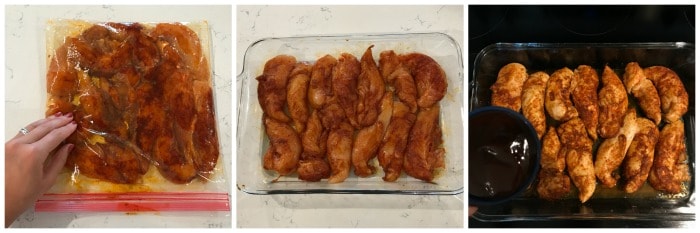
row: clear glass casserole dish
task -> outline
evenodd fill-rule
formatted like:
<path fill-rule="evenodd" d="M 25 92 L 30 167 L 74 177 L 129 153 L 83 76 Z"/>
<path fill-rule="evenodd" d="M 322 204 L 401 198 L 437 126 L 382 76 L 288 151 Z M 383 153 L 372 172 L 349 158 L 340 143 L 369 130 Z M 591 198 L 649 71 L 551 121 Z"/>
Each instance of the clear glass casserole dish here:
<path fill-rule="evenodd" d="M 695 86 L 695 61 L 693 44 L 679 42 L 675 43 L 592 44 L 510 43 L 498 43 L 486 47 L 477 55 L 469 82 L 469 111 L 484 106 L 490 105 L 491 95 L 489 88 L 496 80 L 498 70 L 507 63 L 518 62 L 527 67 L 529 73 L 544 71 L 550 74 L 554 71 L 566 66 L 572 69 L 584 64 L 592 66 L 600 76 L 605 65 L 610 66 L 621 78 L 626 64 L 633 61 L 637 62 L 643 67 L 658 65 L 665 66 L 675 71 L 680 77 L 689 95 L 689 110 L 684 116 L 687 157 L 691 177 L 690 181 L 684 183 L 683 191 L 675 195 L 664 194 L 655 190 L 647 183 L 635 193 L 627 194 L 618 187 L 605 188 L 598 184 L 593 197 L 582 205 L 576 196 L 571 194 L 564 199 L 556 201 L 547 201 L 538 198 L 534 188 L 537 181 L 520 197 L 510 202 L 498 205 L 480 207 L 472 217 L 478 220 L 486 222 L 565 220 L 621 220 L 695 221 L 695 151 L 694 138 L 695 120 L 694 116 Z"/>
<path fill-rule="evenodd" d="M 353 35 L 313 36 L 262 39 L 248 46 L 244 58 L 243 69 L 238 78 L 242 80 L 241 95 L 239 101 L 237 146 L 237 185 L 238 189 L 250 194 L 327 193 L 417 194 L 429 194 L 450 195 L 462 193 L 464 188 L 463 147 L 463 113 L 464 106 L 462 89 L 463 85 L 463 67 L 461 49 L 453 38 L 441 33 L 417 33 L 409 34 Z M 438 62 L 446 73 L 448 84 L 447 94 L 441 101 L 440 123 L 443 134 L 446 169 L 431 183 L 426 183 L 403 174 L 396 182 L 383 182 L 381 169 L 369 178 L 360 178 L 352 174 L 343 183 L 329 184 L 324 180 L 317 182 L 306 182 L 298 179 L 295 173 L 272 182 L 278 176 L 274 173 L 263 169 L 262 158 L 269 145 L 262 121 L 262 111 L 257 96 L 258 81 L 254 79 L 261 74 L 266 61 L 277 55 L 284 54 L 295 56 L 297 60 L 313 63 L 319 58 L 327 54 L 337 57 L 343 52 L 352 54 L 359 58 L 369 45 L 374 45 L 373 54 L 376 63 L 381 51 L 393 50 L 398 54 L 412 52 L 424 53 Z"/>

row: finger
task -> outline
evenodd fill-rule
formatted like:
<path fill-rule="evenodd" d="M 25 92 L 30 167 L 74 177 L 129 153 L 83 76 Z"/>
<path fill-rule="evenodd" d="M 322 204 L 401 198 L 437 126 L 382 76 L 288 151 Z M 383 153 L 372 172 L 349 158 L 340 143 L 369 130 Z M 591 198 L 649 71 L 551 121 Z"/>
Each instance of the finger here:
<path fill-rule="evenodd" d="M 36 126 L 36 127 L 29 131 L 29 133 L 23 137 L 17 138 L 23 142 L 28 144 L 33 143 L 45 137 L 49 133 L 56 129 L 64 126 L 71 122 L 73 118 L 71 112 L 67 115 L 53 118 L 46 121 Z"/>
<path fill-rule="evenodd" d="M 45 161 L 49 153 L 57 147 L 68 137 L 76 130 L 77 126 L 76 122 L 71 122 L 68 124 L 66 124 L 59 128 L 55 129 L 51 131 L 42 138 L 34 143 L 31 144 L 37 148 L 38 154 L 37 158 L 41 161 Z"/>
<path fill-rule="evenodd" d="M 55 114 L 42 119 L 35 121 L 24 127 L 26 129 L 31 132 L 33 130 L 39 125 L 43 124 L 50 120 L 55 118 L 61 116 L 61 113 L 57 113 Z M 16 136 L 13 138 L 17 138 L 25 135 L 20 132 L 18 132 Z"/>
<path fill-rule="evenodd" d="M 65 164 L 68 155 L 72 150 L 74 146 L 73 144 L 66 144 L 57 150 L 50 162 L 44 169 L 44 175 L 42 181 L 42 193 L 47 191 L 51 187 L 55 181 L 58 174 L 62 169 Z"/>
<path fill-rule="evenodd" d="M 469 206 L 469 216 L 472 216 L 476 211 L 477 213 L 478 208 L 474 206 Z"/>

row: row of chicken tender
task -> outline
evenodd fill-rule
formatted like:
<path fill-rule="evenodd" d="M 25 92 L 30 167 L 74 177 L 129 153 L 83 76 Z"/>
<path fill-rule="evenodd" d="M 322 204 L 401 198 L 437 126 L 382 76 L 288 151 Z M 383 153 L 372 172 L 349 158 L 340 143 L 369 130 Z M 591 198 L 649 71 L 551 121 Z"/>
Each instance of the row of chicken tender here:
<path fill-rule="evenodd" d="M 555 71 L 550 75 L 541 71 L 529 74 L 522 64 L 510 63 L 500 69 L 496 82 L 491 86 L 492 94 L 491 104 L 521 112 L 530 121 L 542 142 L 541 167 L 536 188 L 540 198 L 551 200 L 562 199 L 571 192 L 571 180 L 578 190 L 578 197 L 583 204 L 594 194 L 598 182 L 605 187 L 614 188 L 622 176 L 622 189 L 628 193 L 636 192 L 647 180 L 654 189 L 668 193 L 678 193 L 682 191 L 682 183 L 690 179 L 686 158 L 684 126 L 681 119 L 688 109 L 688 94 L 678 75 L 672 70 L 663 66 L 641 67 L 634 61 L 626 65 L 622 80 L 609 66 L 605 66 L 600 79 L 596 70 L 589 65 L 580 65 L 574 70 L 565 67 Z M 633 97 L 644 116 L 638 116 L 636 108 L 630 105 L 629 94 Z M 602 141 L 595 153 L 593 145 L 598 139 Z M 547 126 L 547 116 L 554 120 L 554 124 Z"/>
<path fill-rule="evenodd" d="M 447 82 L 445 73 L 437 62 L 430 57 L 419 53 L 397 54 L 390 50 L 380 53 L 379 65 L 375 63 L 370 45 L 359 60 L 351 54 L 343 53 L 337 58 L 327 55 L 320 58 L 313 64 L 297 61 L 295 57 L 287 55 L 279 55 L 267 61 L 262 74 L 256 78 L 258 82 L 258 99 L 263 111 L 263 121 L 270 146 L 263 157 L 263 169 L 275 171 L 280 177 L 296 173 L 300 180 L 315 182 L 327 178 L 329 183 L 340 183 L 348 178 L 352 167 L 356 176 L 369 177 L 377 172 L 372 162 L 376 156 L 384 172 L 384 180 L 389 182 L 396 181 L 403 172 L 420 180 L 431 182 L 439 170 L 444 169 L 444 157 L 445 151 L 442 147 L 442 133 L 439 122 L 439 102 L 446 94 Z"/>

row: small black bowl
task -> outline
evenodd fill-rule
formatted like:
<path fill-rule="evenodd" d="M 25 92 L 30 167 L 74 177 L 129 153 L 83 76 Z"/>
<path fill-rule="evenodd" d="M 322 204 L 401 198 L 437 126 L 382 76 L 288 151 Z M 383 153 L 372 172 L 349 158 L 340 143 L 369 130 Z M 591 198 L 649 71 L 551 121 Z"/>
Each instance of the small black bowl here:
<path fill-rule="evenodd" d="M 468 155 L 469 173 L 469 206 L 480 206 L 501 204 L 521 195 L 531 184 L 535 179 L 538 173 L 540 163 L 541 147 L 537 134 L 530 122 L 523 116 L 517 112 L 506 108 L 491 106 L 475 109 L 469 113 L 469 151 Z"/>

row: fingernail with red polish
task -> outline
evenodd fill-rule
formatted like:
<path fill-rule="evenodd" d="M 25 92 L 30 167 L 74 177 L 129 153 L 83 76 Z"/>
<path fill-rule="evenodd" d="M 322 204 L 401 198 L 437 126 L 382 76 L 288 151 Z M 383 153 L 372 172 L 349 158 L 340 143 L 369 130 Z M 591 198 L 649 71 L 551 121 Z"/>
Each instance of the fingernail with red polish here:
<path fill-rule="evenodd" d="M 53 116 L 56 116 L 57 117 L 62 115 L 62 113 L 60 112 L 55 113 Z"/>
<path fill-rule="evenodd" d="M 68 152 L 72 151 L 73 147 L 74 149 L 74 144 L 68 144 L 68 150 L 67 148 Z"/>
<path fill-rule="evenodd" d="M 71 116 L 72 118 L 73 114 L 74 113 L 70 112 L 65 115 L 65 116 L 70 118 Z"/>

